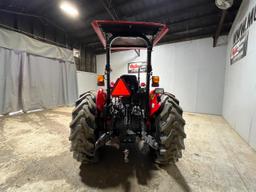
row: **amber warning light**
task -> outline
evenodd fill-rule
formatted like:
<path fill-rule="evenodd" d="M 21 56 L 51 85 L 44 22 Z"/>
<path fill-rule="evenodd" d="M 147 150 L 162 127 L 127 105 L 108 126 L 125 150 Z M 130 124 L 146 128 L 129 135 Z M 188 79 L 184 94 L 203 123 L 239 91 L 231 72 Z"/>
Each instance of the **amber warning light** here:
<path fill-rule="evenodd" d="M 159 82 L 160 80 L 159 76 L 152 76 L 152 87 L 158 87 L 159 86 Z"/>
<path fill-rule="evenodd" d="M 97 85 L 100 86 L 104 86 L 104 75 L 98 75 L 97 80 Z"/>

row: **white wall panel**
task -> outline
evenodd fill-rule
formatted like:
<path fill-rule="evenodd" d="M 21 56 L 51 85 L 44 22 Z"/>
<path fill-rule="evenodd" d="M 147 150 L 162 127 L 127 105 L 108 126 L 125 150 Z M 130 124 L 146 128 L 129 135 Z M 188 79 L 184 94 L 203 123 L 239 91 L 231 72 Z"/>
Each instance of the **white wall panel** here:
<path fill-rule="evenodd" d="M 233 39 L 234 33 L 241 23 L 256 4 L 256 0 L 244 0 L 241 5 L 240 9 L 231 29 L 228 39 L 227 55 L 226 60 L 226 66 L 225 87 L 223 107 L 223 115 L 230 124 L 250 145 L 256 149 L 256 21 L 249 29 L 249 38 L 248 42 L 247 55 L 243 58 L 232 65 L 230 65 L 230 55 L 233 44 Z"/>
<path fill-rule="evenodd" d="M 85 72 L 81 71 L 77 71 L 78 90 L 79 94 L 79 95 L 87 91 L 92 90 L 96 90 L 97 88 L 96 76 L 98 76 L 94 73 Z"/>

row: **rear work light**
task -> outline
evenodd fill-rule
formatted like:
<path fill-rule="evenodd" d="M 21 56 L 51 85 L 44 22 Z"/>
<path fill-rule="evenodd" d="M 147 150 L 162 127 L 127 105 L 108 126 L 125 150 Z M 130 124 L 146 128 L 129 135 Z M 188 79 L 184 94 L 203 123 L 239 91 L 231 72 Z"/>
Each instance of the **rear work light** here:
<path fill-rule="evenodd" d="M 97 85 L 100 86 L 104 86 L 105 82 L 104 84 L 104 75 L 98 75 L 97 80 Z"/>
<path fill-rule="evenodd" d="M 131 95 L 131 93 L 129 89 L 123 80 L 124 79 L 119 78 L 115 84 L 113 90 L 111 94 L 113 97 L 124 96 L 126 96 L 127 97 Z"/>
<path fill-rule="evenodd" d="M 152 87 L 158 87 L 159 86 L 159 82 L 160 80 L 159 76 L 152 76 Z"/>

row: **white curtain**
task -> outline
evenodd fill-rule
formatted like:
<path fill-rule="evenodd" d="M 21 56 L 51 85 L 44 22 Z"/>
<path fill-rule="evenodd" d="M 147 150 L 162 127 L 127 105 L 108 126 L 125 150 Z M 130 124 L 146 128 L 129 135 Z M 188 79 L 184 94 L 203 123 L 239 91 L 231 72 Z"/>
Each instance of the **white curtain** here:
<path fill-rule="evenodd" d="M 14 111 L 18 111 L 21 107 L 21 102 L 20 98 L 21 98 L 20 86 L 19 81 L 20 81 L 21 69 L 22 53 L 7 49 L 1 48 L 0 49 L 0 114 L 6 114 L 6 113 Z"/>
<path fill-rule="evenodd" d="M 76 67 L 74 63 L 70 61 L 63 61 L 58 59 L 48 58 L 27 53 L 26 52 L 16 51 L 0 47 L 0 114 L 6 114 L 10 112 L 21 110 L 25 111 L 43 108 L 51 108 L 56 106 L 71 105 L 73 104 L 77 97 L 78 92 L 76 74 Z"/>

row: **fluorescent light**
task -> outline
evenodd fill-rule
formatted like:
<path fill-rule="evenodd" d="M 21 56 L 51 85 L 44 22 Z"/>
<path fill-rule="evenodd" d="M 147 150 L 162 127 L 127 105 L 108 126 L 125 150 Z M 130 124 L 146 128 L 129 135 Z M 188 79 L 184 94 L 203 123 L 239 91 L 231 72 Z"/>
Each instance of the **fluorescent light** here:
<path fill-rule="evenodd" d="M 76 17 L 79 15 L 78 9 L 72 4 L 66 1 L 65 1 L 61 3 L 60 6 L 61 10 L 67 14 L 68 15 L 75 18 Z"/>

